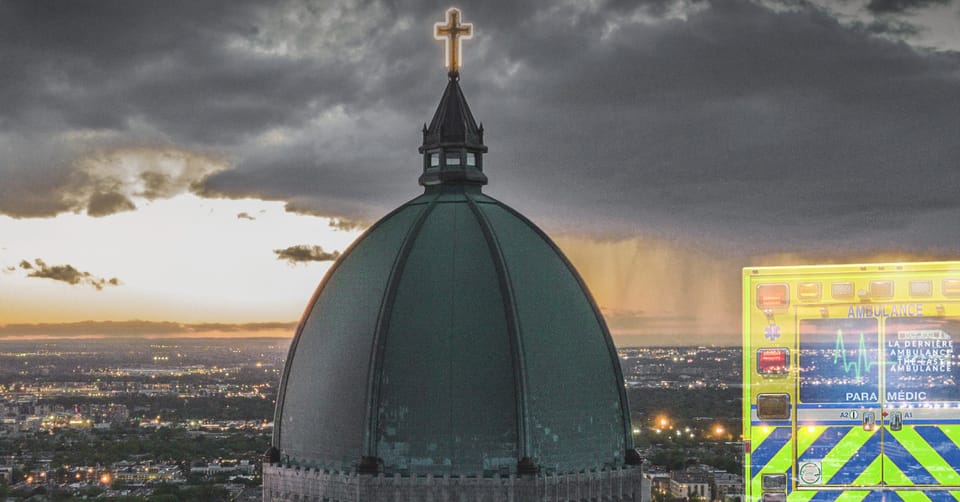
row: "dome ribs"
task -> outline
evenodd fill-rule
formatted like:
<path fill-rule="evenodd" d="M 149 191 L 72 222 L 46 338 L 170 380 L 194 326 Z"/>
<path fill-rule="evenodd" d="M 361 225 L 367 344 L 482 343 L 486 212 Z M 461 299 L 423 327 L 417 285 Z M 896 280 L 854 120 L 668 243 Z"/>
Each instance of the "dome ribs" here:
<path fill-rule="evenodd" d="M 277 404 L 274 415 L 274 429 L 272 437 L 272 448 L 279 448 L 281 441 L 282 419 L 283 407 L 286 395 L 286 389 L 293 360 L 307 320 L 314 306 L 328 283 L 328 279 L 336 272 L 347 257 L 365 238 L 376 230 L 385 222 L 405 209 L 407 205 L 403 205 L 390 212 L 367 229 L 356 239 L 350 244 L 327 271 L 312 295 L 301 316 L 296 329 L 295 334 L 288 350 L 286 361 L 281 376 L 281 381 L 277 397 Z"/>
<path fill-rule="evenodd" d="M 626 390 L 623 384 L 624 380 L 616 348 L 604 318 L 592 294 L 576 269 L 566 256 L 547 234 L 523 215 L 505 204 L 498 205 L 511 214 L 542 238 L 547 245 L 551 247 L 574 278 L 583 294 L 589 299 L 589 303 L 600 326 L 604 341 L 609 353 L 611 365 L 618 382 L 617 386 L 622 414 L 626 452 L 625 459 L 629 465 L 639 465 L 641 460 L 633 446 L 631 417 Z"/>
<path fill-rule="evenodd" d="M 366 398 L 367 407 L 365 421 L 367 425 L 364 430 L 362 450 L 363 454 L 357 471 L 366 474 L 374 474 L 380 472 L 383 463 L 378 457 L 376 442 L 379 417 L 378 411 L 383 373 L 383 355 L 386 342 L 386 335 L 389 331 L 389 322 L 404 266 L 419 233 L 429 215 L 437 205 L 441 194 L 437 194 L 428 203 L 408 230 L 400 246 L 389 275 L 377 319 L 369 365 Z"/>
<path fill-rule="evenodd" d="M 496 268 L 507 321 L 515 383 L 517 408 L 518 471 L 524 474 L 537 473 L 536 461 L 531 458 L 532 447 L 529 436 L 529 411 L 527 402 L 528 388 L 522 339 L 520 335 L 519 319 L 516 314 L 517 306 L 506 262 L 498 240 L 487 217 L 480 209 L 472 194 L 465 193 L 468 204 L 479 224 L 483 235 L 487 243 Z"/>

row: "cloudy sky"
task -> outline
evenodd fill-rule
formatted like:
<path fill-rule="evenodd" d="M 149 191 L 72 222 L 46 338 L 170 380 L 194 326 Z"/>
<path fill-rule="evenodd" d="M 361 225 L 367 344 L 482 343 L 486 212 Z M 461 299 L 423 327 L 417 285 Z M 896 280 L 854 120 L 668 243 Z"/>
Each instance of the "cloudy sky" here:
<path fill-rule="evenodd" d="M 485 125 L 487 192 L 521 211 L 554 236 L 586 278 L 620 344 L 669 340 L 737 342 L 740 267 L 755 265 L 960 258 L 960 4 L 946 0 L 571 1 L 487 2 L 460 6 L 476 34 L 465 46 L 461 84 L 477 119 Z M 418 193 L 420 128 L 431 116 L 445 85 L 440 46 L 430 35 L 448 3 L 399 1 L 165 2 L 0 0 L 0 237 L 0 335 L 130 329 L 288 335 L 331 261 L 371 222 Z"/>

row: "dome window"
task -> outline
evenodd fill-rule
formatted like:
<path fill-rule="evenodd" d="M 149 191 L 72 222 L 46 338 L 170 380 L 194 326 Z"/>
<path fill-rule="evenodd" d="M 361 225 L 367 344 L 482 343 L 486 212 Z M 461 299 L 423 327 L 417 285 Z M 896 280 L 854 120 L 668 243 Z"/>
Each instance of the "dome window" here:
<path fill-rule="evenodd" d="M 461 160 L 459 152 L 449 152 L 445 154 L 445 158 L 446 166 L 461 166 Z"/>
<path fill-rule="evenodd" d="M 430 154 L 430 167 L 439 167 L 440 163 L 439 153 L 435 152 Z"/>
<path fill-rule="evenodd" d="M 476 156 L 473 152 L 470 152 L 466 153 L 466 166 L 471 167 L 475 167 L 476 165 Z"/>

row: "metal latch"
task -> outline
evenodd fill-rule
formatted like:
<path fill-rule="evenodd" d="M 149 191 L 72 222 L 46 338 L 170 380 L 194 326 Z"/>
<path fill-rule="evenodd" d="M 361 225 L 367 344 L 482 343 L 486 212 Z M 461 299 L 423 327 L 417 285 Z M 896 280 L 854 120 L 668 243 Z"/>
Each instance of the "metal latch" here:
<path fill-rule="evenodd" d="M 895 411 L 891 413 L 890 420 L 890 427 L 889 425 L 891 431 L 898 431 L 902 430 L 903 422 L 902 412 Z"/>

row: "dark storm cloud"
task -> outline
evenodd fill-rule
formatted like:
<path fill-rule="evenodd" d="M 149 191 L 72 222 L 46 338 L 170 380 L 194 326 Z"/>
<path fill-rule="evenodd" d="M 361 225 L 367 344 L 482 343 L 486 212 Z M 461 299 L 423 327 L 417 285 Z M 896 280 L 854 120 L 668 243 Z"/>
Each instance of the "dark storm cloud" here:
<path fill-rule="evenodd" d="M 331 227 L 341 231 L 346 231 L 357 230 L 363 228 L 364 226 L 362 223 L 357 221 L 339 218 L 334 218 L 330 220 L 329 225 Z"/>
<path fill-rule="evenodd" d="M 899 13 L 913 9 L 919 9 L 935 5 L 944 5 L 950 3 L 951 0 L 871 0 L 867 6 L 868 10 L 877 13 Z"/>
<path fill-rule="evenodd" d="M 120 212 L 134 210 L 136 207 L 131 200 L 121 193 L 114 192 L 108 193 L 94 193 L 90 198 L 87 210 L 88 216 L 100 217 Z"/>
<path fill-rule="evenodd" d="M 121 282 L 115 277 L 110 279 L 93 276 L 90 272 L 80 271 L 73 266 L 68 264 L 64 265 L 48 265 L 44 260 L 37 258 L 32 264 L 23 259 L 20 263 L 20 268 L 24 270 L 28 270 L 27 277 L 42 278 L 50 279 L 66 283 L 72 285 L 86 285 L 91 286 L 98 290 L 102 290 L 106 286 L 118 286 Z"/>
<path fill-rule="evenodd" d="M 766 250 L 899 246 L 908 249 L 956 249 L 960 242 L 960 177 L 954 163 L 960 152 L 960 55 L 919 49 L 895 40 L 913 33 L 907 22 L 883 18 L 871 24 L 845 24 L 804 2 L 694 2 L 658 0 L 642 2 L 493 2 L 463 7 L 465 20 L 475 23 L 475 38 L 466 44 L 462 86 L 476 116 L 486 124 L 488 191 L 549 227 L 610 236 L 645 234 L 697 239 L 705 245 Z M 438 2 L 335 2 L 315 4 L 289 1 L 280 4 L 192 2 L 73 2 L 67 7 L 39 2 L 0 3 L 0 27 L 9 71 L 0 80 L 0 144 L 9 154 L 0 169 L 0 212 L 23 217 L 90 209 L 96 194 L 118 194 L 135 206 L 137 197 L 160 198 L 189 190 L 207 197 L 254 197 L 285 202 L 288 210 L 365 224 L 417 193 L 419 125 L 430 118 L 445 83 L 438 44 L 428 34 L 447 6 Z M 159 159 L 134 168 L 105 154 L 125 146 L 141 151 L 162 148 L 204 159 L 172 174 Z M 872 10 L 915 12 L 936 2 L 872 2 Z M 118 196 L 112 209 L 130 209 Z"/>
<path fill-rule="evenodd" d="M 326 252 L 321 246 L 301 245 L 295 245 L 287 248 L 273 250 L 279 260 L 284 260 L 293 264 L 307 262 L 314 262 L 333 261 L 340 257 L 340 251 Z"/>

